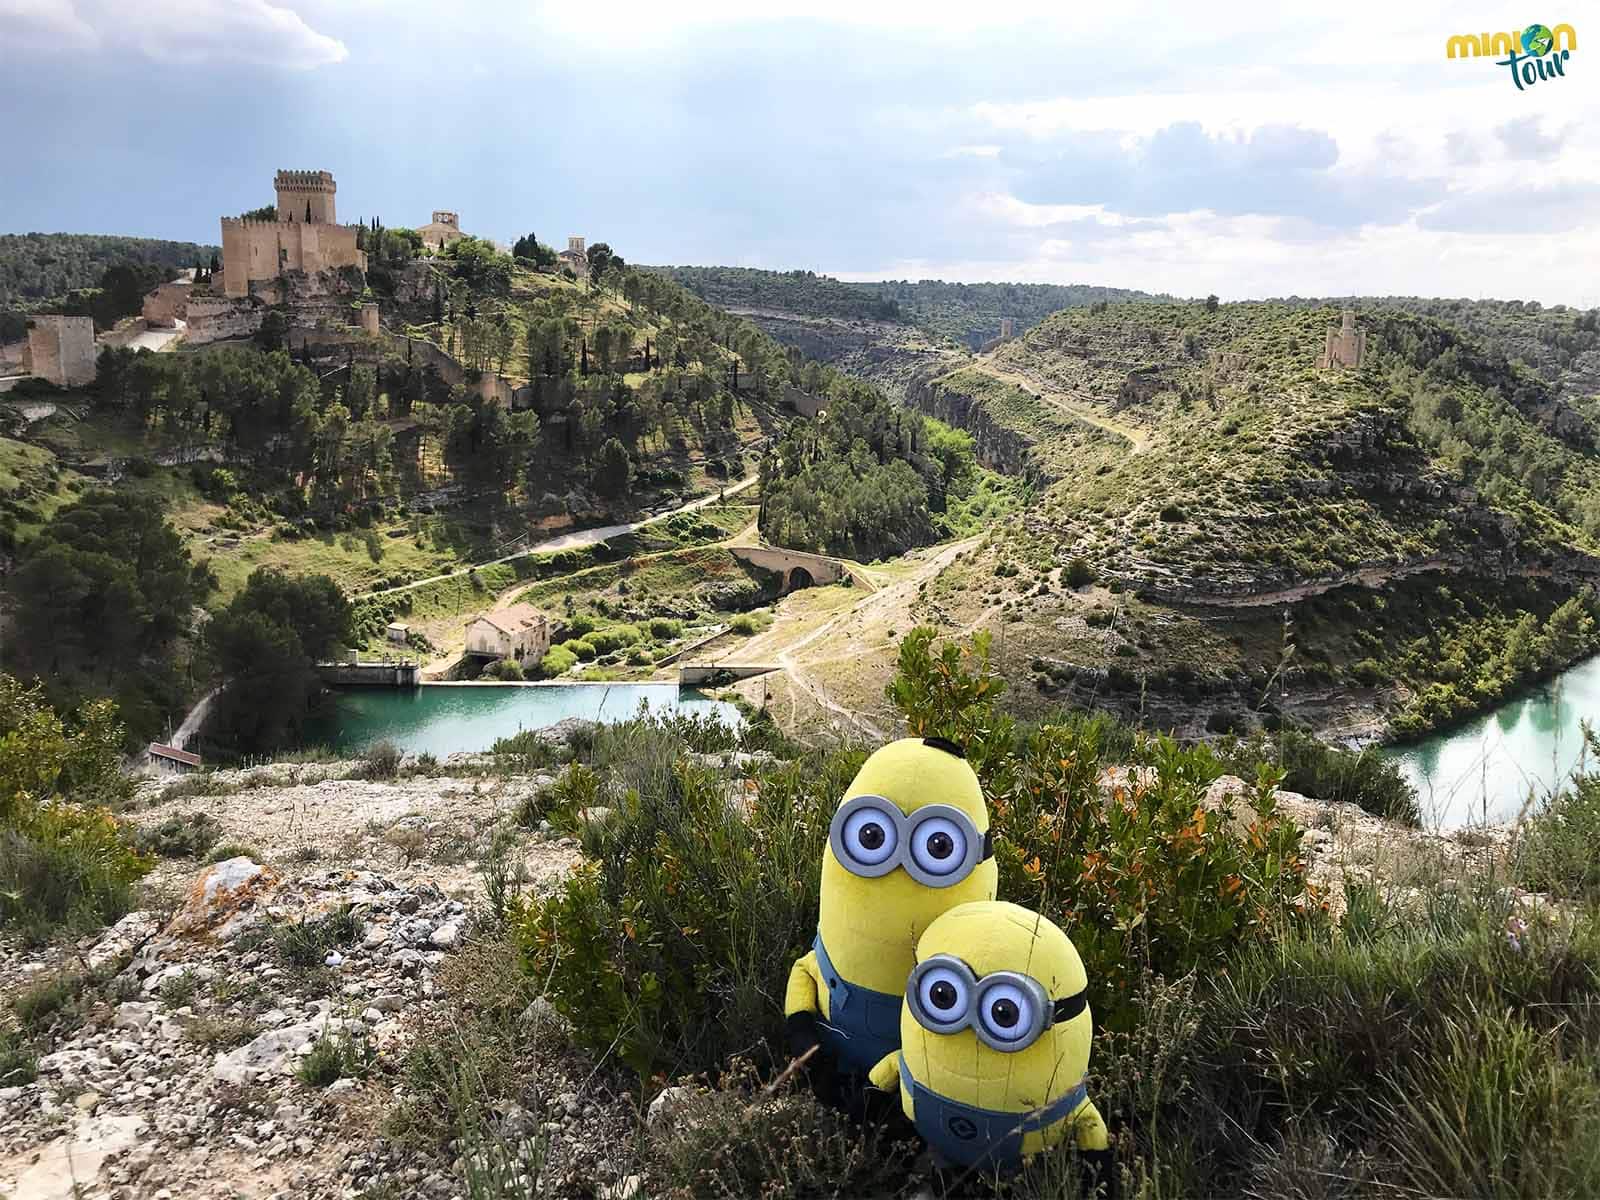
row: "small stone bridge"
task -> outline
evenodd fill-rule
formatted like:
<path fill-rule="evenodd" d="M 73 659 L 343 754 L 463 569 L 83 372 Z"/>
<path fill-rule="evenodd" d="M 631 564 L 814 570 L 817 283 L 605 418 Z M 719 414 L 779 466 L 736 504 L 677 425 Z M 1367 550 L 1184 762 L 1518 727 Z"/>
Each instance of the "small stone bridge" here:
<path fill-rule="evenodd" d="M 734 556 L 753 565 L 780 575 L 783 580 L 779 595 L 802 588 L 834 583 L 848 576 L 861 580 L 848 565 L 840 560 L 816 554 L 771 547 L 732 546 L 727 548 Z"/>

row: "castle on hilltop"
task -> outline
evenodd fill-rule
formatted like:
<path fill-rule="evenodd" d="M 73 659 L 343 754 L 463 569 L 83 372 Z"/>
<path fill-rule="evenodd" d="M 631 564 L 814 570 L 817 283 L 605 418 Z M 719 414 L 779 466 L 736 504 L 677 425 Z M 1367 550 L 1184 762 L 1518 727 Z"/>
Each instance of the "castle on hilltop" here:
<path fill-rule="evenodd" d="M 232 299 L 249 296 L 252 283 L 274 280 L 288 271 L 313 273 L 353 267 L 366 271 L 366 254 L 357 248 L 358 226 L 337 224 L 335 200 L 336 183 L 328 171 L 279 170 L 275 176 L 276 221 L 222 217 L 221 234 L 224 293 Z"/>
<path fill-rule="evenodd" d="M 1317 369 L 1350 368 L 1359 368 L 1364 360 L 1366 345 L 1366 332 L 1355 328 L 1355 312 L 1345 309 L 1342 313 L 1340 329 L 1327 331 L 1324 352 L 1317 360 Z"/>

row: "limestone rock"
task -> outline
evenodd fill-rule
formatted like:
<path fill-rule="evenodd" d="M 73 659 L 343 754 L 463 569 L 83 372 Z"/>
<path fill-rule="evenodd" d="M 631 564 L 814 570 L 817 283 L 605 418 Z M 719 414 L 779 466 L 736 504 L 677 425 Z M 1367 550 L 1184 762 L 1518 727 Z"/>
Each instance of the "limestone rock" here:
<path fill-rule="evenodd" d="M 251 912 L 278 883 L 277 873 L 242 856 L 215 864 L 203 872 L 192 886 L 184 903 L 167 926 L 167 934 L 195 936 L 212 933 L 222 937 L 229 923 Z"/>

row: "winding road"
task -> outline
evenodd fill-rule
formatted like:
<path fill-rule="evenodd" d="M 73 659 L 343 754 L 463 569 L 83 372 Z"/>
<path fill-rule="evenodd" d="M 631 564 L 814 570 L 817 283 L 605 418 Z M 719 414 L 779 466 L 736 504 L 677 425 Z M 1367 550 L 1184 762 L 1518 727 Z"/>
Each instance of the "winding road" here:
<path fill-rule="evenodd" d="M 480 568 L 517 560 L 528 556 L 595 544 L 683 513 L 691 512 L 723 500 L 747 489 L 757 483 L 759 477 L 752 475 L 727 488 L 672 509 L 633 522 L 592 528 L 568 533 L 542 541 L 515 553 L 404 584 L 356 594 L 352 599 L 360 599 L 402 592 L 430 584 L 466 575 Z"/>

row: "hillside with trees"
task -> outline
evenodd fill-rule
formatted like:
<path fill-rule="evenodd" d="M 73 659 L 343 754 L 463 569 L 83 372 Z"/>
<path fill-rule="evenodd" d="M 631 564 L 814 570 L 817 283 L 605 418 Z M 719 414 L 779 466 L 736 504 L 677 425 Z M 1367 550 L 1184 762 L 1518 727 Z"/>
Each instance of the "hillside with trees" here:
<path fill-rule="evenodd" d="M 1014 638 L 1034 658 L 1042 694 L 1078 689 L 1146 706 L 1171 698 L 1175 713 L 1209 694 L 1255 709 L 1272 693 L 1339 686 L 1347 698 L 1378 688 L 1395 730 L 1424 729 L 1477 709 L 1599 647 L 1591 582 L 1600 577 L 1600 468 L 1592 419 L 1548 382 L 1495 347 L 1438 320 L 1388 308 L 1364 312 L 1368 359 L 1359 371 L 1321 371 L 1313 365 L 1337 310 L 1260 304 L 1139 304 L 1061 311 L 1024 337 L 918 386 L 919 407 L 976 435 L 980 456 L 1027 475 L 1040 490 L 1019 521 L 997 531 L 980 556 L 929 591 L 958 605 L 985 574 L 1013 598 L 1039 591 Z M 1116 602 L 1096 607 L 1066 596 L 1072 622 L 1051 615 L 1059 564 L 1110 587 Z M 1219 725 L 1236 723 L 1219 701 Z"/>
<path fill-rule="evenodd" d="M 915 327 L 932 338 L 975 349 L 999 335 L 1001 318 L 1014 318 L 1018 332 L 1032 326 L 1051 313 L 1065 307 L 1153 298 L 1147 292 L 1080 284 L 956 283 L 930 279 L 847 282 L 806 270 L 784 272 L 728 267 L 667 266 L 655 268 L 710 302 L 734 310 L 763 310 L 816 318 L 899 323 Z"/>
<path fill-rule="evenodd" d="M 138 311 L 145 292 L 185 268 L 208 266 L 219 249 L 215 245 L 104 235 L 27 233 L 0 235 L 0 342 L 21 337 L 27 312 L 55 311 L 94 316 L 99 327 L 107 328 L 121 317 Z"/>

